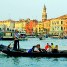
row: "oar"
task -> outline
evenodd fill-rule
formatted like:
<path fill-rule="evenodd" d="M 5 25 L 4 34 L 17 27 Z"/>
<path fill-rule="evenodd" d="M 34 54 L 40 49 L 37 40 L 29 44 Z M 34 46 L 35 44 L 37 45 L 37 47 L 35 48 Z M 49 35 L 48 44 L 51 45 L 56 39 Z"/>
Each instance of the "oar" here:
<path fill-rule="evenodd" d="M 11 43 L 13 43 L 13 41 L 7 46 L 10 47 Z"/>

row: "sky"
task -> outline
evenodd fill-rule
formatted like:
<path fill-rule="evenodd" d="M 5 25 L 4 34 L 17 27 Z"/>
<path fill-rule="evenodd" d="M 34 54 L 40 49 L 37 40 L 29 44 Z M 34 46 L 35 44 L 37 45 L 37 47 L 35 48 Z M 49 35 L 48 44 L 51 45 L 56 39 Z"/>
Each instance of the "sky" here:
<path fill-rule="evenodd" d="M 67 0 L 0 0 L 0 20 L 4 20 L 11 19 L 15 20 L 24 19 L 28 19 L 26 18 L 41 20 L 42 18 L 42 10 L 44 6 L 44 3 L 47 9 L 47 17 L 48 19 L 53 18 L 57 18 L 55 17 L 61 16 L 67 14 Z"/>

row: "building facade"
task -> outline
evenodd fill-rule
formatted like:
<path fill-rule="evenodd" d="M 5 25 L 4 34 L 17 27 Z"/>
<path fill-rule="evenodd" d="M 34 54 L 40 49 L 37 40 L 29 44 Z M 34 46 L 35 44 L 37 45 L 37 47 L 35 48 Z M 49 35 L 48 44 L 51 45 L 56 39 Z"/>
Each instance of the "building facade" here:
<path fill-rule="evenodd" d="M 55 35 L 61 35 L 62 37 L 63 33 L 63 25 L 64 21 L 63 23 L 64 20 L 60 18 L 55 18 L 51 20 L 50 29 L 50 34 Z"/>
<path fill-rule="evenodd" d="M 30 21 L 26 23 L 26 32 L 28 35 L 32 35 L 35 34 L 36 26 L 38 23 L 38 21 L 36 20 L 30 20 Z"/>
<path fill-rule="evenodd" d="M 40 21 L 39 21 L 36 27 L 38 35 L 39 34 L 43 34 L 44 32 L 44 28 L 43 30 L 44 27 L 42 22 Z"/>
<path fill-rule="evenodd" d="M 49 34 L 50 30 L 50 24 L 51 24 L 50 20 L 50 19 L 43 22 L 44 28 L 44 34 Z"/>
<path fill-rule="evenodd" d="M 9 19 L 10 20 L 0 21 L 0 30 L 4 31 L 8 31 L 14 28 L 15 24 L 13 20 Z"/>
<path fill-rule="evenodd" d="M 15 22 L 15 29 L 18 29 L 19 32 L 25 32 L 26 28 L 25 30 L 26 21 L 21 19 L 22 20 L 16 21 Z"/>
<path fill-rule="evenodd" d="M 67 18 L 65 21 L 64 19 L 63 28 L 63 35 L 66 36 L 67 36 Z"/>
<path fill-rule="evenodd" d="M 19 32 L 24 32 L 30 35 L 38 33 L 37 34 L 43 33 L 41 34 L 49 34 L 54 35 L 58 35 L 63 36 L 61 35 L 65 36 L 63 35 L 67 36 L 67 14 L 56 18 L 51 19 L 47 19 L 46 5 L 45 7 L 45 4 L 42 10 L 42 21 L 32 20 L 31 20 L 28 18 L 27 20 L 21 19 L 17 21 L 11 20 L 12 19 L 1 21 L 0 22 L 0 31 L 12 31 L 12 32 L 16 30 L 17 28 Z"/>

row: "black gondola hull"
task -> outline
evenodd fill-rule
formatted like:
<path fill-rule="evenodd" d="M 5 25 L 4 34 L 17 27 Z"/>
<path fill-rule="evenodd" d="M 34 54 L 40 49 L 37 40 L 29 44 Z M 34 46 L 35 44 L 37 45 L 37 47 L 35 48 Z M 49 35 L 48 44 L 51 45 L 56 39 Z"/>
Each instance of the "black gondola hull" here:
<path fill-rule="evenodd" d="M 20 57 L 18 56 L 29 57 L 67 57 L 67 52 L 63 52 L 53 53 L 50 52 L 50 53 L 41 52 L 37 53 L 36 52 L 32 53 L 30 53 L 19 51 L 13 51 L 3 50 L 2 52 L 8 55 L 9 56 Z"/>

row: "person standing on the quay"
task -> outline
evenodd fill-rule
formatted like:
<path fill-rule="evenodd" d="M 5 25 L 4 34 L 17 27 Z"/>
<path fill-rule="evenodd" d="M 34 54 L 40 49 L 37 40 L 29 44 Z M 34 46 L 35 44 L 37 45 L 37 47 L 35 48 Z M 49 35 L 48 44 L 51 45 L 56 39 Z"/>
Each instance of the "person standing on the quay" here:
<path fill-rule="evenodd" d="M 15 30 L 14 37 L 14 45 L 13 49 L 16 50 L 18 49 L 19 51 L 19 35 L 18 30 Z"/>

